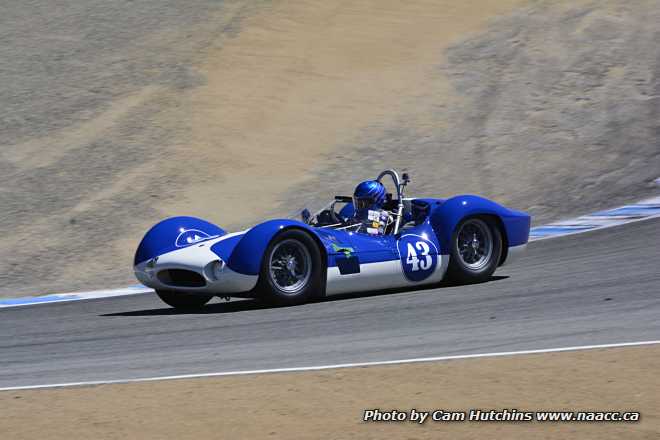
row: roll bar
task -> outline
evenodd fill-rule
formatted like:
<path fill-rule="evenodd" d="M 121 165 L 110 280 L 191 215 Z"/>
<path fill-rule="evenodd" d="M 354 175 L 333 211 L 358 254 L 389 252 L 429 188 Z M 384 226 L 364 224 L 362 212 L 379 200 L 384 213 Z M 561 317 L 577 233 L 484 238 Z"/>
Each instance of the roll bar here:
<path fill-rule="evenodd" d="M 398 233 L 403 215 L 404 205 L 403 201 L 404 197 L 405 187 L 410 181 L 409 177 L 407 173 L 403 173 L 401 180 L 398 174 L 394 169 L 388 169 L 381 172 L 376 179 L 377 181 L 382 183 L 381 180 L 384 177 L 388 175 L 393 179 L 395 187 L 396 187 L 398 204 L 396 221 L 395 223 L 394 234 Z"/>

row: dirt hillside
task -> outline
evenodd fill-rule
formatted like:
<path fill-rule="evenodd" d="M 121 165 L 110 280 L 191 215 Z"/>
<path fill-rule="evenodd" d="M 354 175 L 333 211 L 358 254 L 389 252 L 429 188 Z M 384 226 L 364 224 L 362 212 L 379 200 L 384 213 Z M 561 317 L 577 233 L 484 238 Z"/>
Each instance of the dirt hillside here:
<path fill-rule="evenodd" d="M 633 201 L 660 191 L 653 181 L 660 176 L 660 54 L 658 50 L 660 5 L 657 1 L 605 1 L 583 2 L 537 1 L 490 22 L 487 30 L 456 42 L 436 59 L 435 68 L 428 71 L 424 81 L 427 94 L 402 99 L 405 110 L 392 117 L 394 122 L 365 128 L 357 138 L 320 163 L 307 183 L 295 189 L 288 200 L 292 207 L 304 188 L 320 188 L 316 193 L 324 193 L 327 186 L 344 180 L 346 176 L 371 177 L 387 166 L 410 170 L 413 181 L 410 190 L 422 195 L 482 194 L 514 207 L 531 211 L 535 225 Z M 451 100 L 442 92 L 448 81 Z M 351 185 L 343 185 L 342 192 L 351 192 Z M 304 201 L 310 205 L 314 195 Z"/>
<path fill-rule="evenodd" d="M 635 199 L 653 190 L 649 182 L 660 175 L 657 28 L 660 6 L 654 1 L 620 2 L 432 1 L 367 1 L 334 3 L 313 1 L 194 1 L 184 4 L 174 1 L 109 4 L 105 1 L 13 4 L 0 16 L 0 102 L 0 229 L 4 234 L 0 254 L 0 295 L 7 296 L 120 286 L 134 282 L 130 268 L 132 253 L 144 230 L 164 216 L 184 214 L 204 217 L 230 229 L 248 225 L 266 216 L 288 214 L 337 193 L 348 192 L 356 181 L 390 165 L 411 171 L 417 194 L 480 193 L 534 214 L 539 221 Z"/>

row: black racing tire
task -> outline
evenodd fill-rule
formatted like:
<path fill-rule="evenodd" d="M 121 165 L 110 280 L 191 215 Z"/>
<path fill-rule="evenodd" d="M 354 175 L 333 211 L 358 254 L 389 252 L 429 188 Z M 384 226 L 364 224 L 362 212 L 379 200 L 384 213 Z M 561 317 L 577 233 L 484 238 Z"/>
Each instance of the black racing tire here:
<path fill-rule="evenodd" d="M 163 302 L 176 309 L 187 310 L 201 308 L 214 297 L 211 295 L 207 295 L 187 293 L 178 291 L 162 290 L 156 290 L 156 293 Z"/>
<path fill-rule="evenodd" d="M 257 289 L 258 298 L 268 304 L 282 306 L 302 304 L 320 296 L 322 285 L 324 265 L 320 249 L 314 239 L 307 233 L 298 229 L 289 229 L 280 233 L 270 242 L 263 255 Z"/>
<path fill-rule="evenodd" d="M 503 244 L 502 234 L 497 223 L 492 217 L 480 216 L 465 218 L 458 224 L 453 233 L 451 240 L 450 259 L 448 269 L 448 278 L 452 281 L 460 283 L 476 283 L 486 281 L 490 278 L 496 269 L 501 256 Z"/>

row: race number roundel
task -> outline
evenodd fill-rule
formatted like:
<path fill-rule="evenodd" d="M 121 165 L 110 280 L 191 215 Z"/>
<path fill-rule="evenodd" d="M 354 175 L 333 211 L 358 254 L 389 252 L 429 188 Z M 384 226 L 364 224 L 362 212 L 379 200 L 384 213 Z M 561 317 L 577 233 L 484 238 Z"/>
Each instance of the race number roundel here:
<path fill-rule="evenodd" d="M 399 253 L 404 275 L 408 280 L 417 282 L 422 281 L 430 276 L 434 271 L 438 263 L 438 253 L 435 244 L 426 238 L 416 235 L 408 234 L 401 237 L 397 243 Z"/>

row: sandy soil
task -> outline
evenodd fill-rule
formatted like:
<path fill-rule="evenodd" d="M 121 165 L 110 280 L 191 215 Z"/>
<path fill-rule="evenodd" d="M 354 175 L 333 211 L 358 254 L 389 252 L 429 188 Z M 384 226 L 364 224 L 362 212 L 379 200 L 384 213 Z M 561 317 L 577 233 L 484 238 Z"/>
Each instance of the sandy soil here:
<path fill-rule="evenodd" d="M 167 212 L 187 211 L 228 224 L 250 221 L 276 208 L 286 190 L 310 178 L 309 171 L 329 154 L 348 148 L 364 128 L 376 125 L 386 126 L 414 101 L 430 96 L 449 102 L 452 98 L 448 82 L 442 77 L 430 84 L 428 79 L 438 63 L 444 50 L 452 43 L 483 28 L 488 20 L 524 2 L 517 0 L 492 2 L 480 0 L 463 2 L 418 0 L 406 2 L 381 0 L 342 3 L 310 1 L 276 2 L 258 15 L 244 20 L 242 33 L 216 50 L 210 50 L 207 63 L 200 69 L 208 83 L 192 90 L 182 104 L 190 118 L 192 137 L 180 148 L 181 155 L 200 156 L 205 159 L 194 180 L 178 203 L 167 208 Z"/>
<path fill-rule="evenodd" d="M 660 6 L 652 0 L 629 3 L 615 1 L 442 0 L 323 2 L 316 0 L 275 1 L 149 0 L 127 4 L 77 0 L 63 3 L 52 12 L 49 1 L 9 4 L 0 19 L 6 44 L 0 45 L 0 58 L 13 60 L 0 66 L 0 230 L 4 232 L 0 255 L 0 297 L 124 286 L 136 282 L 130 269 L 134 249 L 145 231 L 158 220 L 174 214 L 204 217 L 232 231 L 266 218 L 293 215 L 303 207 L 318 208 L 334 194 L 351 192 L 356 182 L 392 166 L 412 172 L 411 195 L 447 196 L 470 191 L 533 214 L 535 224 L 633 201 L 658 191 L 653 182 L 660 173 L 659 64 L 656 47 Z"/>
<path fill-rule="evenodd" d="M 1 120 L 7 127 L 0 140 L 5 144 L 0 152 L 0 227 L 8 231 L 0 251 L 0 295 L 6 296 L 119 286 L 134 282 L 130 269 L 131 256 L 142 235 L 153 223 L 169 215 L 197 215 L 231 229 L 252 224 L 267 215 L 283 215 L 281 203 L 287 190 L 311 177 L 309 171 L 330 153 L 349 146 L 364 127 L 384 127 L 418 100 L 452 100 L 445 78 L 426 81 L 449 45 L 484 28 L 490 18 L 509 12 L 525 0 L 483 1 L 361 1 L 357 2 L 281 1 L 268 2 L 226 1 L 219 7 L 196 0 L 192 12 L 168 3 L 166 27 L 158 28 L 148 10 L 156 4 L 143 2 L 132 14 L 104 3 L 73 3 L 52 19 L 34 19 L 20 10 L 15 14 L 25 20 L 8 49 L 15 49 L 16 69 L 0 79 L 16 92 L 10 96 L 13 113 Z M 83 29 L 104 27 L 91 41 L 69 24 L 78 20 Z M 58 37 L 45 41 L 40 31 L 50 29 Z M 38 250 L 24 244 L 38 236 Z M 136 23 L 125 30 L 119 25 L 128 21 Z M 103 241 L 102 256 L 94 244 Z"/>
<path fill-rule="evenodd" d="M 293 205 L 301 193 L 309 194 L 308 204 L 331 185 L 341 185 L 347 173 L 363 178 L 372 177 L 385 167 L 407 169 L 412 176 L 411 195 L 446 196 L 467 193 L 482 194 L 509 206 L 531 212 L 534 225 L 632 202 L 659 192 L 653 181 L 660 173 L 660 117 L 660 65 L 657 49 L 660 2 L 649 0 L 631 2 L 603 0 L 595 1 L 536 1 L 492 21 L 485 31 L 456 42 L 438 58 L 438 67 L 424 80 L 429 99 L 416 99 L 385 126 L 365 127 L 348 151 L 337 152 L 318 164 L 314 177 L 291 192 L 288 202 Z M 449 83 L 455 100 L 449 100 L 439 92 Z M 346 182 L 341 191 L 352 191 L 351 182 Z"/>
<path fill-rule="evenodd" d="M 424 439 L 530 438 L 539 439 L 657 439 L 660 435 L 660 382 L 656 373 L 660 367 L 660 347 L 643 347 L 480 359 L 296 373 L 289 373 L 60 389 L 0 392 L 0 433 L 3 439 L 99 439 L 132 438 L 155 439 L 169 438 L 230 439 L 240 438 L 315 439 L 319 438 L 352 439 L 391 438 Z M 410 423 L 367 423 L 362 421 L 363 411 L 370 408 L 391 409 L 446 410 L 493 409 L 593 411 L 597 410 L 641 411 L 641 421 L 636 423 L 525 423 L 427 422 L 421 426 Z"/>

